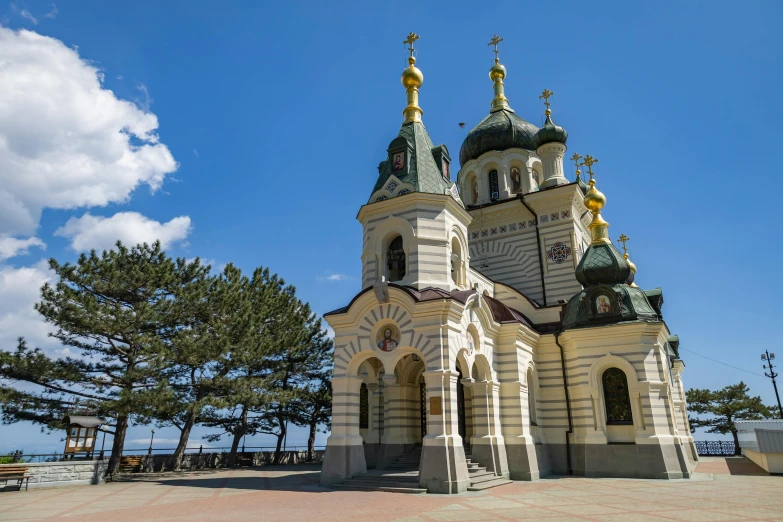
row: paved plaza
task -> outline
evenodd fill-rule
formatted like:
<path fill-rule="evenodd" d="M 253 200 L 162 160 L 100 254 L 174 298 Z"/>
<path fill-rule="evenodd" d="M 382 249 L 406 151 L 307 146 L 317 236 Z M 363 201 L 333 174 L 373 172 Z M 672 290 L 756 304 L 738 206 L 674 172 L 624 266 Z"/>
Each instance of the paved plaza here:
<path fill-rule="evenodd" d="M 100 486 L 85 486 L 0 493 L 0 521 L 65 518 L 81 521 L 181 520 L 348 521 L 358 520 L 410 522 L 517 520 L 531 519 L 589 521 L 690 521 L 783 520 L 783 477 L 769 476 L 743 458 L 708 458 L 701 461 L 695 479 L 672 481 L 573 478 L 569 477 L 548 478 L 535 482 L 517 482 L 485 491 L 454 496 L 434 495 L 410 495 L 376 492 L 334 491 L 318 486 L 319 472 L 317 467 L 298 466 L 193 472 L 180 474 L 141 475 Z"/>

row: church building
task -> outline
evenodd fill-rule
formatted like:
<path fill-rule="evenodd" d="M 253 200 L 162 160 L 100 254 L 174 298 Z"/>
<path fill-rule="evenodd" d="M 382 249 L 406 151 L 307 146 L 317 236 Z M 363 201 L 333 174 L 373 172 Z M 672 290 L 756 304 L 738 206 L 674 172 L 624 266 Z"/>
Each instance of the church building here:
<path fill-rule="evenodd" d="M 409 65 L 401 75 L 407 98 L 402 125 L 378 167 L 378 178 L 357 216 L 362 226 L 362 290 L 344 307 L 324 315 L 335 334 L 333 385 L 333 417 L 321 475 L 322 484 L 339 487 L 455 493 L 552 475 L 676 479 L 689 477 L 698 459 L 688 425 L 678 337 L 671 334 L 662 314 L 663 296 L 660 288 L 644 290 L 634 283 L 636 268 L 625 249 L 626 235 L 620 236 L 624 254 L 613 245 L 601 212 L 606 202 L 594 179 L 595 157 L 573 153 L 577 178 L 571 182 L 563 171 L 568 133 L 553 120 L 548 89 L 541 96 L 547 108 L 541 128 L 516 115 L 504 93 L 506 70 L 498 58 L 499 37 L 493 37 L 495 59 L 489 73 L 494 89 L 489 114 L 468 133 L 460 149 L 456 182 L 451 180 L 451 157 L 446 145 L 435 145 L 423 124 L 418 98 L 424 75 L 415 65 L 414 33 L 404 42 L 409 45 Z"/>

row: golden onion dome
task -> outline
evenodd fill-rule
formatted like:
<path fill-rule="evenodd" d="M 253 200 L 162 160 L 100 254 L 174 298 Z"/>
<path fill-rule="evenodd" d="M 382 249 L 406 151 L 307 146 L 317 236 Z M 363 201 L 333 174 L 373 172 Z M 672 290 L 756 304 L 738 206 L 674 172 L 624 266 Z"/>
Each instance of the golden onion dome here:
<path fill-rule="evenodd" d="M 494 82 L 496 81 L 505 79 L 506 75 L 506 68 L 501 64 L 496 61 L 494 65 L 490 68 L 489 75 L 490 79 Z"/>
<path fill-rule="evenodd" d="M 411 56 L 408 60 L 410 66 L 403 71 L 401 79 L 402 84 L 406 89 L 413 88 L 419 88 L 423 83 L 423 73 L 414 65 L 416 60 Z"/>
<path fill-rule="evenodd" d="M 584 204 L 586 208 L 592 212 L 599 212 L 606 205 L 606 198 L 603 193 L 602 193 L 596 189 L 594 180 L 590 180 L 589 184 L 590 187 L 584 198 Z"/>

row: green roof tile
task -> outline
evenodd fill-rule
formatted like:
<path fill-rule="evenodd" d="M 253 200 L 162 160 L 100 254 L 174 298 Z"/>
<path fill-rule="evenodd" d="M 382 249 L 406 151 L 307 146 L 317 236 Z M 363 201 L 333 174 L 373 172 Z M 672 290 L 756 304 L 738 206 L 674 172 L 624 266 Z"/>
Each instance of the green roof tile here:
<path fill-rule="evenodd" d="M 434 146 L 423 124 L 419 122 L 415 122 L 402 125 L 397 138 L 391 143 L 394 147 L 399 138 L 404 138 L 412 152 L 408 162 L 407 168 L 393 173 L 392 170 L 391 158 L 387 158 L 379 167 L 379 176 L 371 194 L 383 188 L 390 177 L 394 174 L 401 182 L 413 184 L 415 192 L 421 192 L 437 194 L 447 194 L 454 183 L 443 177 L 432 152 Z"/>

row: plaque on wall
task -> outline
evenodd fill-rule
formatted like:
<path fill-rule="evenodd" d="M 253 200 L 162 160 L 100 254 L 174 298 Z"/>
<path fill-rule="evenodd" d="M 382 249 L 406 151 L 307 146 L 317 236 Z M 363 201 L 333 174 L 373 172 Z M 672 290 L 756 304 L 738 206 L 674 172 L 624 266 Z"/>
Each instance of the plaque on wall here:
<path fill-rule="evenodd" d="M 430 415 L 442 415 L 442 397 L 438 396 L 433 396 L 435 397 L 430 397 Z"/>

